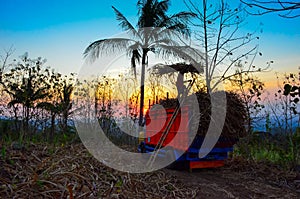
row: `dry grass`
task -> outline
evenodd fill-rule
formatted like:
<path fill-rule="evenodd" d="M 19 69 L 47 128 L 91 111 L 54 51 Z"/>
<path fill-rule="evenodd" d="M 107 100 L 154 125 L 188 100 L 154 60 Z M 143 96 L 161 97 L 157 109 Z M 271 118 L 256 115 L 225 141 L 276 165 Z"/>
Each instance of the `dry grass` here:
<path fill-rule="evenodd" d="M 186 186 L 178 182 L 173 176 L 166 176 L 164 172 L 160 171 L 144 174 L 130 174 L 116 171 L 105 166 L 92 157 L 81 144 L 57 148 L 51 148 L 44 146 L 31 145 L 27 150 L 13 150 L 8 147 L 5 157 L 0 159 L 0 180 L 1 184 L 0 189 L 0 198 L 68 198 L 97 198 L 101 197 L 114 198 L 153 198 L 164 197 L 168 198 L 172 197 L 195 197 L 197 190 Z"/>
<path fill-rule="evenodd" d="M 55 148 L 48 146 L 32 144 L 25 149 L 19 150 L 13 150 L 11 146 L 6 148 L 0 145 L 2 153 L 0 160 L 0 198 L 109 198 L 222 198 L 231 198 L 235 197 L 244 198 L 249 198 L 249 196 L 272 196 L 292 198 L 297 198 L 297 184 L 292 184 L 290 180 L 294 177 L 294 173 L 283 173 L 280 169 L 276 170 L 268 165 L 253 165 L 249 168 L 249 163 L 241 160 L 234 160 L 234 162 L 229 162 L 227 166 L 219 170 L 201 170 L 201 172 L 195 172 L 162 170 L 154 172 L 142 174 L 131 174 L 117 171 L 107 167 L 91 156 L 82 144 L 76 144 Z"/>

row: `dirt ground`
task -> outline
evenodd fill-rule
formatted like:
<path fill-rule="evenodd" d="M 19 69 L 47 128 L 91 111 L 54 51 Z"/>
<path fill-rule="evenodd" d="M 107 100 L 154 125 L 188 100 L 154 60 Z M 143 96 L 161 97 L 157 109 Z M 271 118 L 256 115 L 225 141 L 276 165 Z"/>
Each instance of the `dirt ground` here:
<path fill-rule="evenodd" d="M 283 182 L 273 181 L 266 176 L 261 175 L 257 176 L 253 175 L 254 170 L 244 171 L 239 171 L 233 170 L 228 167 L 216 169 L 205 169 L 193 170 L 193 172 L 183 171 L 165 170 L 166 173 L 173 175 L 181 182 L 192 187 L 198 188 L 199 190 L 197 193 L 196 198 L 300 198 L 300 193 L 297 192 L 295 185 L 289 185 L 285 176 L 282 178 Z M 267 174 L 270 175 L 278 175 L 276 174 Z"/>
<path fill-rule="evenodd" d="M 224 167 L 215 169 L 201 169 L 190 172 L 186 170 L 174 170 L 164 169 L 155 172 L 143 174 L 130 174 L 117 171 L 107 167 L 98 161 L 80 144 L 76 144 L 58 147 L 53 147 L 42 145 L 31 144 L 23 148 L 16 148 L 12 146 L 5 146 L 0 143 L 0 198 L 115 198 L 300 198 L 300 184 L 294 181 L 296 173 L 283 171 L 276 167 L 271 165 L 250 163 L 241 159 L 229 160 Z"/>

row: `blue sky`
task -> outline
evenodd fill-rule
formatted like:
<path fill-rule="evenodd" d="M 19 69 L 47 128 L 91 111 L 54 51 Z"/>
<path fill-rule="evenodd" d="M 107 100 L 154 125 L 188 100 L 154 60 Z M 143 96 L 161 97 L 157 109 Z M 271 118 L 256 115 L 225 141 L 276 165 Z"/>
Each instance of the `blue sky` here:
<path fill-rule="evenodd" d="M 111 8 L 112 5 L 119 9 L 127 18 L 135 24 L 136 16 L 136 0 L 87 0 L 83 1 L 75 0 L 53 0 L 49 1 L 31 0 L 0 0 L 0 5 L 1 9 L 0 16 L 0 53 L 12 46 L 15 48 L 14 57 L 18 57 L 26 52 L 33 58 L 40 56 L 48 60 L 47 64 L 61 72 L 66 73 L 78 71 L 83 63 L 82 54 L 84 50 L 91 42 L 101 38 L 105 38 L 120 33 L 121 31 L 115 18 L 115 14 Z M 261 23 L 263 23 L 263 32 L 260 36 L 260 49 L 263 53 L 263 57 L 259 58 L 255 61 L 259 64 L 264 65 L 266 61 L 275 60 L 271 72 L 264 76 L 266 81 L 272 81 L 273 75 L 275 71 L 284 72 L 296 71 L 300 63 L 300 18 L 292 19 L 285 19 L 278 17 L 275 13 L 262 16 L 249 16 L 247 25 L 243 27 L 244 31 L 253 30 Z M 170 9 L 170 13 L 178 12 L 184 8 L 183 0 L 173 0 Z"/>

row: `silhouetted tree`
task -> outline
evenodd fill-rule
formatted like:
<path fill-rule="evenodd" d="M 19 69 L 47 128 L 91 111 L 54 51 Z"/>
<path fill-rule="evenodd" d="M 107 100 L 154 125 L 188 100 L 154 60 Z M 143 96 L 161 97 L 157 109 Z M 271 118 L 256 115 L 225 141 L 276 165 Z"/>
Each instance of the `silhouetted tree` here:
<path fill-rule="evenodd" d="M 158 53 L 162 54 L 166 48 L 174 43 L 172 40 L 175 34 L 179 34 L 185 37 L 189 35 L 189 30 L 186 24 L 187 20 L 194 15 L 187 12 L 181 12 L 171 15 L 166 15 L 170 4 L 170 0 L 165 0 L 161 1 L 155 0 L 140 0 L 137 2 L 138 12 L 138 22 L 136 28 L 131 24 L 121 12 L 114 7 L 113 8 L 116 14 L 120 26 L 132 36 L 132 39 L 124 38 L 102 39 L 94 42 L 87 47 L 84 53 L 85 57 L 89 56 L 93 60 L 99 57 L 100 54 L 112 52 L 129 51 L 128 53 L 131 57 L 131 65 L 135 72 L 136 64 L 141 62 L 142 66 L 141 73 L 141 90 L 139 118 L 139 125 L 141 126 L 143 122 L 144 93 L 145 71 L 146 66 L 148 63 L 147 56 L 149 52 Z M 168 53 L 171 48 L 167 48 Z"/>
<path fill-rule="evenodd" d="M 23 136 L 28 132 L 29 122 L 32 119 L 34 110 L 37 106 L 48 95 L 48 91 L 50 87 L 47 83 L 46 80 L 49 75 L 49 70 L 42 69 L 42 65 L 46 62 L 40 58 L 35 59 L 30 59 L 27 53 L 25 53 L 20 62 L 13 68 L 9 72 L 5 73 L 3 80 L 4 90 L 9 94 L 11 99 L 8 103 L 8 107 L 13 107 L 15 114 L 15 121 L 17 122 L 19 118 L 19 113 L 21 113 L 23 129 L 24 131 L 22 136 Z"/>

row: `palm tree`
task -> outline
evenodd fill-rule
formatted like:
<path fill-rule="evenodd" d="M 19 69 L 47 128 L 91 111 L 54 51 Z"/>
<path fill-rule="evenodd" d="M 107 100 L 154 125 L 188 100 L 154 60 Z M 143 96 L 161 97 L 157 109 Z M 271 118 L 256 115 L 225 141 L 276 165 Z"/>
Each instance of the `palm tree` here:
<path fill-rule="evenodd" d="M 71 110 L 72 106 L 72 101 L 71 97 L 73 92 L 74 85 L 70 82 L 74 80 L 73 79 L 72 77 L 69 78 L 66 76 L 63 78 L 60 73 L 58 73 L 52 72 L 52 73 L 49 77 L 49 82 L 48 82 L 51 88 L 51 89 L 48 90 L 48 95 L 46 101 L 45 100 L 37 105 L 37 108 L 40 108 L 45 110 L 48 111 L 51 117 L 51 124 L 50 133 L 49 135 L 50 141 L 53 141 L 54 136 L 55 124 L 56 117 L 61 115 L 62 122 L 61 123 L 62 130 L 65 134 L 67 131 L 68 126 L 67 124 L 70 114 L 72 114 Z"/>
<path fill-rule="evenodd" d="M 29 122 L 33 115 L 32 110 L 36 108 L 39 103 L 48 96 L 48 92 L 49 86 L 46 82 L 47 73 L 41 69 L 42 64 L 41 58 L 34 60 L 29 59 L 27 55 L 22 59 L 23 63 L 19 63 L 16 67 L 12 69 L 7 73 L 5 75 L 4 87 L 4 91 L 10 95 L 11 99 L 8 103 L 8 107 L 13 107 L 17 109 L 18 104 L 22 106 L 23 126 L 24 133 L 27 133 L 29 129 Z M 15 112 L 16 127 L 18 118 L 17 112 Z"/>
<path fill-rule="evenodd" d="M 166 14 L 170 5 L 170 0 L 164 0 L 160 1 L 156 0 L 140 0 L 137 2 L 138 14 L 138 22 L 135 28 L 126 18 L 123 14 L 114 7 L 112 7 L 115 13 L 120 26 L 132 37 L 130 38 L 122 38 L 104 39 L 98 40 L 90 44 L 84 51 L 84 56 L 93 61 L 101 55 L 113 52 L 120 52 L 127 50 L 128 55 L 131 57 L 131 64 L 136 78 L 136 64 L 141 62 L 141 88 L 139 124 L 141 127 L 143 124 L 144 91 L 145 73 L 145 68 L 148 63 L 147 56 L 150 51 L 159 55 L 172 54 L 176 54 L 176 52 L 171 52 L 170 46 L 178 46 L 179 44 L 174 38 L 174 36 L 178 36 L 186 38 L 190 37 L 190 32 L 186 22 L 195 15 L 193 13 L 185 12 L 181 12 L 171 15 Z"/>
<path fill-rule="evenodd" d="M 65 79 L 63 82 L 63 85 L 62 92 L 60 96 L 61 103 L 60 103 L 62 115 L 62 128 L 65 133 L 68 129 L 68 124 L 67 124 L 69 116 L 73 113 L 71 112 L 72 106 L 72 101 L 71 97 L 74 89 L 74 85 L 72 83 L 68 83 Z"/>

